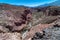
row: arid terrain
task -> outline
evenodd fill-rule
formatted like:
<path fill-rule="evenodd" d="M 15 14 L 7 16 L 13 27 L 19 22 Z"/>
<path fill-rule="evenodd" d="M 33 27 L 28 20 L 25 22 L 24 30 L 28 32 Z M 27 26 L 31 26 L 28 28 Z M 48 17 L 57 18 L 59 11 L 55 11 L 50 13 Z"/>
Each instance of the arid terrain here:
<path fill-rule="evenodd" d="M 10 5 L 10 4 L 0 4 L 0 40 L 60 40 L 60 38 L 59 37 L 60 35 L 57 35 L 60 34 L 60 31 L 59 30 L 60 30 L 59 28 L 60 28 L 60 7 L 59 6 L 35 7 L 33 8 L 34 7 L 16 6 L 16 5 Z M 57 29 L 59 29 L 58 31 Z M 56 30 L 57 30 L 57 31 Z M 51 34 L 52 33 L 52 34 Z M 55 35 L 55 36 L 54 35 Z M 57 38 L 58 37 L 58 38 Z M 55 38 L 55 39 L 54 39 Z"/>

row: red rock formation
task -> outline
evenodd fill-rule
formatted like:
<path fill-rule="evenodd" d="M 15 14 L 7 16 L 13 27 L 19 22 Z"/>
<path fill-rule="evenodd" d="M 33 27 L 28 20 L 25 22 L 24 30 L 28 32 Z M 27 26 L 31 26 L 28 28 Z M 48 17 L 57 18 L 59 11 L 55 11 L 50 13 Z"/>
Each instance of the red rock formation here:
<path fill-rule="evenodd" d="M 31 21 L 32 17 L 32 14 L 30 10 L 28 9 L 27 9 L 22 12 L 24 13 L 20 13 L 18 10 L 15 14 L 13 11 L 9 10 L 4 10 L 4 12 L 2 13 L 6 14 L 8 22 L 8 25 L 7 23 L 6 28 L 9 28 L 10 30 L 11 32 L 11 30 L 14 31 L 19 31 L 26 27 L 27 23 Z"/>

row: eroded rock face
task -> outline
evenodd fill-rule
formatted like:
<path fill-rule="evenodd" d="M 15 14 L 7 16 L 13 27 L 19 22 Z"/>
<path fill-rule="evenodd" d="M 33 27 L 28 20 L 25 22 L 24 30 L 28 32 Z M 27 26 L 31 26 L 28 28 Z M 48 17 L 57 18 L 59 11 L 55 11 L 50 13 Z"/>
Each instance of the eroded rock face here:
<path fill-rule="evenodd" d="M 3 24 L 2 26 L 6 27 L 7 29 L 9 29 L 9 31 L 15 31 L 16 30 L 16 31 L 19 31 L 26 27 L 27 24 L 32 20 L 32 14 L 31 11 L 29 9 L 24 10 L 23 13 L 21 13 L 22 12 L 16 11 L 16 12 L 14 12 L 12 10 L 2 10 L 1 15 L 2 17 L 1 16 L 2 20 L 1 20 L 3 23 L 0 24 Z M 3 16 L 3 15 L 5 15 Z M 3 24 L 3 23 L 5 23 Z M 5 24 L 5 25 L 4 25 Z"/>
<path fill-rule="evenodd" d="M 22 32 L 19 31 L 22 31 L 32 19 L 32 13 L 29 9 L 25 9 L 22 13 L 18 10 L 17 11 L 9 10 L 0 10 L 1 13 L 0 14 L 1 15 L 0 18 L 0 40 L 21 40 L 20 37 L 22 37 L 18 35 Z M 16 34 L 14 32 L 20 32 Z M 9 33 L 10 31 L 11 33 Z M 13 32 L 14 33 L 12 33 L 12 32 Z M 5 38 L 5 36 L 6 36 L 6 37 Z"/>
<path fill-rule="evenodd" d="M 19 33 L 0 33 L 0 40 L 23 40 L 21 38 L 21 34 Z"/>
<path fill-rule="evenodd" d="M 18 20 L 20 21 L 14 22 L 15 26 L 13 29 L 14 30 L 20 30 L 26 27 L 26 26 L 32 19 L 32 15 L 31 11 L 27 9 L 28 10 L 24 10 L 23 14 L 22 12 L 20 19 Z"/>

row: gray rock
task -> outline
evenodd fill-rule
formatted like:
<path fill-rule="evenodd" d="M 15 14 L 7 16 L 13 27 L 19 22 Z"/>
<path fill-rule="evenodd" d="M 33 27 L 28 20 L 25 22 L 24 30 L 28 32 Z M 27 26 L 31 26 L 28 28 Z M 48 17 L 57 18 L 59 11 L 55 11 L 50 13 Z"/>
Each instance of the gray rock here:
<path fill-rule="evenodd" d="M 35 40 L 60 40 L 60 27 L 52 27 L 44 29 L 45 33 L 45 34 L 42 38 L 38 39 L 32 39 Z"/>

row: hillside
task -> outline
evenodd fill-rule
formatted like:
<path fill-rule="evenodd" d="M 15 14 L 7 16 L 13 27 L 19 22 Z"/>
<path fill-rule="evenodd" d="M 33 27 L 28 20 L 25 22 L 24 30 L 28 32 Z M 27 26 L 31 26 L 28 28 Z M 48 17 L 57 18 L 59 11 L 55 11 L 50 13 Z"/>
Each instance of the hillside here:
<path fill-rule="evenodd" d="M 42 32 L 43 33 L 42 31 L 46 28 L 48 28 L 48 27 L 54 27 L 54 25 L 56 25 L 57 24 L 60 27 L 60 21 L 57 21 L 60 20 L 60 7 L 59 6 L 35 7 L 35 8 L 32 8 L 32 7 L 25 7 L 25 6 L 16 6 L 16 5 L 10 5 L 10 4 L 0 4 L 0 38 L 2 40 L 4 39 L 4 40 L 9 40 L 10 37 L 10 40 L 32 40 L 32 37 L 34 38 L 33 36 L 34 36 L 35 33 L 37 32 Z M 7 37 L 4 37 L 6 35 Z M 12 38 L 12 36 L 14 37 Z M 3 34 L 1 35 L 1 34 Z M 19 36 L 19 35 L 21 35 Z M 19 37 L 21 37 L 19 38 Z M 3 35 L 4 34 L 4 35 Z M 9 37 L 8 37 L 9 36 Z M 15 36 L 16 36 L 16 37 Z M 7 38 L 7 39 L 6 39 Z"/>

